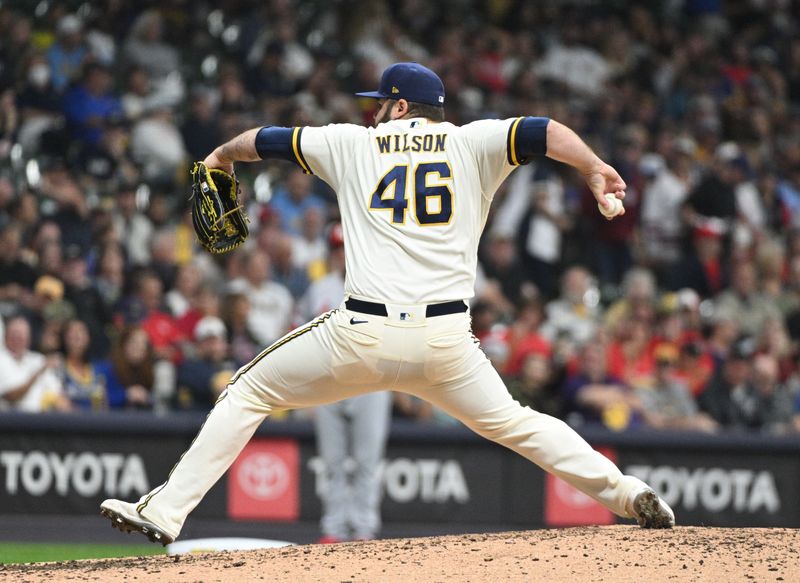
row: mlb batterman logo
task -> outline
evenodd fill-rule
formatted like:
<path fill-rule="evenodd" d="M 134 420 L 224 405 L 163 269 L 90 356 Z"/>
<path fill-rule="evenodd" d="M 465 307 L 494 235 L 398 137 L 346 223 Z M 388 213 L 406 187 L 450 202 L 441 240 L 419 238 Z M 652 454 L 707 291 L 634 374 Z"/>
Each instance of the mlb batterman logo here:
<path fill-rule="evenodd" d="M 272 500 L 283 494 L 289 484 L 289 471 L 284 461 L 279 457 L 270 453 L 255 453 L 244 459 L 238 468 L 236 479 L 244 491 L 253 498 L 261 500 Z"/>
<path fill-rule="evenodd" d="M 299 447 L 296 441 L 289 439 L 257 439 L 250 442 L 241 453 L 229 471 L 227 480 L 228 494 L 228 516 L 235 519 L 256 520 L 281 520 L 294 521 L 299 517 Z"/>

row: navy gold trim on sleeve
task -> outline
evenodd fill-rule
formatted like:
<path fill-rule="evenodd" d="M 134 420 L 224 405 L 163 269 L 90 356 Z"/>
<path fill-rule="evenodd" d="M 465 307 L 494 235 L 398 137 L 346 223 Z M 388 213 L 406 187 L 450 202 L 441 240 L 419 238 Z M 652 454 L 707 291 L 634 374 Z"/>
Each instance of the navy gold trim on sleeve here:
<path fill-rule="evenodd" d="M 301 142 L 301 138 L 304 128 L 295 126 L 292 138 L 292 145 L 294 154 L 297 162 L 306 174 L 313 174 L 310 169 L 302 153 Z"/>
<path fill-rule="evenodd" d="M 283 159 L 297 164 L 306 174 L 312 174 L 309 167 L 302 154 L 300 143 L 300 137 L 304 128 L 296 127 L 292 128 L 272 126 L 264 126 L 256 135 L 255 144 L 257 153 L 261 159 Z"/>
<path fill-rule="evenodd" d="M 509 128 L 507 140 L 507 158 L 510 165 L 515 166 L 528 163 L 530 157 L 545 155 L 547 151 L 547 126 L 550 120 L 544 117 L 521 117 L 514 120 Z"/>

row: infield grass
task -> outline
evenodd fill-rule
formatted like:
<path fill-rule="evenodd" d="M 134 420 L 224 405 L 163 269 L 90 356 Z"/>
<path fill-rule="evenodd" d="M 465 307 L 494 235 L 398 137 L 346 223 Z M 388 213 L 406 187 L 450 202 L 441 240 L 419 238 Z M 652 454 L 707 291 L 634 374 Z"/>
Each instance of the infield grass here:
<path fill-rule="evenodd" d="M 0 563 L 17 563 L 58 561 L 84 559 L 153 555 L 165 554 L 165 548 L 151 544 L 146 545 L 140 544 L 121 545 L 117 544 L 82 544 L 60 543 L 18 543 L 0 542 Z"/>

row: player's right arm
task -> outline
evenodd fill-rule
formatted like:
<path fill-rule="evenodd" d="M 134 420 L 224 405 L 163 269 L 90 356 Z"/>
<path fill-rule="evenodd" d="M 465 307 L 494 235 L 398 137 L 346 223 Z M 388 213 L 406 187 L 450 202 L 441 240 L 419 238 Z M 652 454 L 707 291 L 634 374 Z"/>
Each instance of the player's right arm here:
<path fill-rule="evenodd" d="M 546 155 L 550 158 L 567 164 L 574 167 L 582 174 L 598 203 L 609 210 L 612 203 L 605 198 L 605 194 L 612 193 L 619 199 L 623 199 L 626 185 L 615 169 L 602 161 L 576 133 L 566 126 L 551 119 L 547 127 L 546 144 Z"/>
<path fill-rule="evenodd" d="M 520 117 L 506 120 L 480 120 L 464 126 L 472 140 L 481 176 L 481 186 L 485 196 L 491 197 L 501 182 L 516 166 L 527 163 L 533 158 L 543 155 L 574 167 L 581 173 L 601 206 L 608 208 L 611 204 L 604 195 L 611 192 L 619 199 L 624 198 L 625 183 L 614 169 L 602 161 L 578 135 L 566 126 L 554 120 L 544 117 Z"/>

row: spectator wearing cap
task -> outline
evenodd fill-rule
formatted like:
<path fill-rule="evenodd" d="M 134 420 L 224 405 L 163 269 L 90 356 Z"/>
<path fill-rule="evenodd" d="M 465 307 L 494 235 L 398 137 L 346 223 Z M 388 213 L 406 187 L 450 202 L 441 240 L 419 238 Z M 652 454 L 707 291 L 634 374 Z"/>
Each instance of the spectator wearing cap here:
<path fill-rule="evenodd" d="M 222 320 L 214 316 L 206 316 L 197 323 L 194 336 L 196 351 L 194 357 L 187 359 L 178 367 L 177 380 L 177 390 L 174 397 L 174 407 L 179 410 L 209 411 L 237 370 L 237 366 L 229 357 L 228 333 Z"/>
<path fill-rule="evenodd" d="M 780 318 L 781 314 L 775 304 L 758 289 L 757 274 L 754 264 L 750 261 L 738 261 L 733 267 L 731 287 L 717 295 L 714 301 L 716 312 L 736 321 L 741 332 L 746 335 L 755 336 L 759 335 L 766 321 L 771 318 Z"/>
<path fill-rule="evenodd" d="M 701 410 L 709 414 L 723 428 L 731 427 L 741 423 L 741 413 L 735 400 L 747 392 L 746 387 L 752 372 L 752 360 L 756 348 L 754 339 L 742 335 L 732 346 L 726 359 L 709 382 L 705 389 L 697 398 Z"/>
<path fill-rule="evenodd" d="M 29 322 L 22 316 L 13 316 L 6 321 L 4 344 L 0 354 L 0 410 L 12 410 L 30 413 L 37 413 L 53 409 L 58 410 L 70 410 L 69 402 L 64 396 L 62 383 L 55 372 L 60 366 L 60 357 L 56 355 L 47 356 L 31 350 L 31 332 Z"/>
<path fill-rule="evenodd" d="M 729 279 L 727 264 L 723 259 L 723 247 L 724 225 L 719 219 L 709 219 L 697 224 L 692 230 L 692 246 L 683 261 L 678 264 L 667 279 L 667 286 L 672 289 L 686 288 L 695 290 L 701 297 L 706 298 L 712 297 L 727 287 Z"/>
<path fill-rule="evenodd" d="M 47 58 L 52 76 L 52 85 L 56 92 L 60 93 L 64 91 L 72 81 L 76 80 L 88 56 L 88 50 L 83 40 L 83 26 L 79 18 L 72 14 L 67 14 L 60 19 L 57 26 L 57 41 L 48 49 Z"/>
<path fill-rule="evenodd" d="M 710 416 L 700 411 L 686 384 L 678 377 L 676 367 L 679 361 L 680 355 L 678 347 L 671 343 L 660 343 L 654 348 L 655 372 L 652 387 L 638 389 L 637 393 L 641 401 L 642 411 L 648 426 L 658 429 L 675 429 L 706 432 L 714 432 L 718 425 Z"/>

